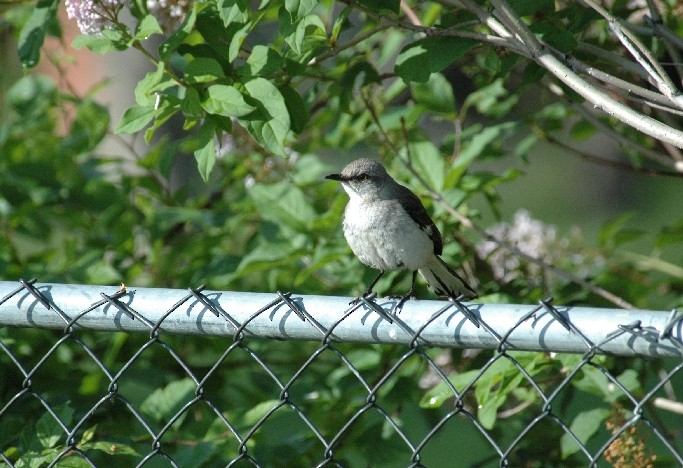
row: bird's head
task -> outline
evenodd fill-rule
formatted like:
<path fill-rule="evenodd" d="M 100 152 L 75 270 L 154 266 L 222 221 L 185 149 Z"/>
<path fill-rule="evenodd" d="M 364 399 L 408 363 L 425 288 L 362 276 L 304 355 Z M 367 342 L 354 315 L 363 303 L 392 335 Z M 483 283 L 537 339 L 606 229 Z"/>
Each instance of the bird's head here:
<path fill-rule="evenodd" d="M 377 198 L 380 194 L 382 189 L 388 181 L 392 180 L 380 162 L 366 158 L 362 158 L 354 161 L 349 164 L 338 174 L 330 174 L 324 178 L 339 181 L 351 198 L 358 197 L 362 200 L 369 200 Z"/>

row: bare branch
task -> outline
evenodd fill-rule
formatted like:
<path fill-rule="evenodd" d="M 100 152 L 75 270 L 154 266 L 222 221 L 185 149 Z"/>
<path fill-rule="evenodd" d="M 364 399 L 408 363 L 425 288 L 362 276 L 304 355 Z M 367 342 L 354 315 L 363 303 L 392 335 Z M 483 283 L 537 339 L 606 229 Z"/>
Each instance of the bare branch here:
<path fill-rule="evenodd" d="M 526 25 L 514 12 L 504 0 L 491 0 L 501 21 L 518 35 L 529 51 L 534 60 L 540 65 L 548 70 L 568 86 L 608 114 L 613 115 L 634 128 L 659 140 L 665 141 L 683 150 L 683 132 L 673 128 L 653 118 L 640 113 L 617 101 L 601 90 L 588 83 L 552 54 L 550 50 L 532 33 Z"/>

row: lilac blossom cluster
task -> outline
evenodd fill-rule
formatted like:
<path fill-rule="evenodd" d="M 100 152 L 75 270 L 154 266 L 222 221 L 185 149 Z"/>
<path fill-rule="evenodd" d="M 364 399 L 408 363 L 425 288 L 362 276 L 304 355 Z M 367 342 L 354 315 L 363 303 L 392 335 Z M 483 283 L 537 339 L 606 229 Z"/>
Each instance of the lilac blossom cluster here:
<path fill-rule="evenodd" d="M 146 5 L 149 12 L 156 17 L 163 31 L 167 32 L 175 30 L 181 24 L 190 8 L 190 0 L 147 0 Z"/>
<path fill-rule="evenodd" d="M 569 239 L 560 237 L 555 227 L 546 225 L 540 221 L 531 218 L 530 214 L 524 210 L 519 210 L 514 214 L 512 223 L 499 223 L 486 230 L 495 238 L 516 248 L 523 253 L 532 257 L 543 261 L 549 264 L 553 264 L 561 258 L 566 258 L 571 255 Z M 486 259 L 491 266 L 496 279 L 502 282 L 509 282 L 515 279 L 523 277 L 527 278 L 531 284 L 540 285 L 543 281 L 542 266 L 524 261 L 520 256 L 502 247 L 496 242 L 487 239 L 477 245 L 476 249 L 480 257 Z M 575 232 L 575 237 L 580 235 Z"/>
<path fill-rule="evenodd" d="M 67 15 L 69 19 L 75 19 L 82 34 L 96 35 L 112 25 L 111 19 L 115 17 L 115 11 L 124 4 L 124 0 L 66 0 L 65 3 Z"/>

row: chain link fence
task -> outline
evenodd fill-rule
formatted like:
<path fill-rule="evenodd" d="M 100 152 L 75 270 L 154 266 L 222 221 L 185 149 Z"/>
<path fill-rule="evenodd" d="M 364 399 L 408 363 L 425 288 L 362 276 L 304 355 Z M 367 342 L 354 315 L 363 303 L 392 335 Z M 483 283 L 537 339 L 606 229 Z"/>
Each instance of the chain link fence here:
<path fill-rule="evenodd" d="M 683 405 L 677 396 L 683 383 L 683 313 L 553 306 L 550 299 L 535 306 L 426 301 L 408 301 L 399 315 L 392 314 L 393 300 L 371 297 L 349 305 L 350 298 L 208 291 L 201 288 L 184 290 L 45 284 L 25 281 L 0 283 L 0 462 L 10 466 L 649 466 L 683 466 Z"/>

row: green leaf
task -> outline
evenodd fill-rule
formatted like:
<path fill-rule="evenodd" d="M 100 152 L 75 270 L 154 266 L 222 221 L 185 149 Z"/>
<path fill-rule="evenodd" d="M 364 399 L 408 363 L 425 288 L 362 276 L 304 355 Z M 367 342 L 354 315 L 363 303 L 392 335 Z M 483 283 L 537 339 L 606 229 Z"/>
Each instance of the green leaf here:
<path fill-rule="evenodd" d="M 348 16 L 353 10 L 352 6 L 348 5 L 340 12 L 333 25 L 330 39 L 331 39 L 335 44 L 344 26 L 348 24 Z"/>
<path fill-rule="evenodd" d="M 215 126 L 206 120 L 200 129 L 199 136 L 200 148 L 194 151 L 194 155 L 197 162 L 198 170 L 203 180 L 207 182 L 215 165 L 216 159 L 216 152 L 214 138 Z"/>
<path fill-rule="evenodd" d="M 196 390 L 196 384 L 189 378 L 184 378 L 170 383 L 163 388 L 154 390 L 140 405 L 140 411 L 146 416 L 157 422 L 167 421 L 174 416 L 183 405 L 193 398 Z"/>
<path fill-rule="evenodd" d="M 447 401 L 455 397 L 449 385 L 442 381 L 425 393 L 419 404 L 423 408 L 436 408 L 441 406 Z M 478 369 L 450 375 L 448 376 L 448 380 L 458 392 L 462 392 L 467 386 L 476 380 L 480 373 Z"/>
<path fill-rule="evenodd" d="M 83 34 L 76 37 L 72 43 L 72 46 L 77 49 L 85 47 L 94 53 L 101 55 L 103 55 L 109 52 L 126 50 L 128 46 L 126 39 L 120 31 L 109 29 L 104 29 L 100 35 L 89 35 Z"/>
<path fill-rule="evenodd" d="M 612 248 L 617 244 L 617 237 L 620 231 L 624 229 L 626 224 L 632 217 L 634 213 L 622 213 L 622 214 L 607 222 L 600 229 L 598 236 L 598 240 L 601 246 Z"/>
<path fill-rule="evenodd" d="M 496 393 L 493 398 L 487 399 L 485 403 L 480 404 L 477 414 L 477 418 L 484 428 L 491 430 L 494 426 L 497 418 L 498 410 L 506 401 L 507 397 L 506 393 Z"/>
<path fill-rule="evenodd" d="M 200 99 L 199 92 L 194 88 L 187 88 L 183 99 L 181 103 L 181 110 L 186 117 L 194 119 L 200 119 L 204 114 Z"/>
<path fill-rule="evenodd" d="M 276 241 L 265 241 L 261 242 L 254 248 L 249 251 L 241 260 L 235 271 L 234 275 L 240 277 L 252 276 L 260 272 L 269 271 L 279 268 L 287 268 L 299 261 L 302 255 L 302 251 L 291 244 L 288 240 L 278 240 Z"/>
<path fill-rule="evenodd" d="M 444 76 L 440 73 L 432 73 L 427 83 L 411 83 L 411 89 L 412 95 L 416 102 L 422 104 L 430 110 L 436 112 L 447 113 L 451 113 L 455 112 L 455 99 L 452 86 Z"/>
<path fill-rule="evenodd" d="M 109 455 L 113 455 L 120 456 L 125 455 L 140 456 L 140 454 L 133 448 L 127 445 L 123 444 L 119 442 L 103 441 L 97 441 L 92 443 L 88 443 L 85 447 L 80 447 L 85 450 L 88 449 L 96 450 L 100 451 Z"/>
<path fill-rule="evenodd" d="M 73 40 L 71 45 L 76 49 L 86 48 L 92 52 L 100 55 L 120 49 L 116 42 L 111 39 L 101 35 L 93 36 L 94 35 L 80 34 Z"/>
<path fill-rule="evenodd" d="M 131 42 L 137 41 L 138 42 L 143 41 L 147 39 L 154 34 L 162 34 L 163 32 L 155 16 L 148 14 L 138 23 L 135 34 L 133 37 Z"/>
<path fill-rule="evenodd" d="M 147 73 L 137 84 L 135 90 L 135 97 L 136 103 L 140 106 L 153 106 L 156 101 L 156 97 L 151 92 L 154 87 L 160 83 L 164 75 L 164 62 L 159 62 L 156 71 Z"/>
<path fill-rule="evenodd" d="M 241 0 L 218 0 L 217 6 L 220 18 L 221 18 L 225 27 L 229 27 L 231 24 L 236 23 L 242 24 L 248 21 L 249 16 L 248 13 L 248 7 L 245 1 Z"/>
<path fill-rule="evenodd" d="M 495 50 L 491 49 L 487 54 L 484 60 L 484 66 L 490 71 L 494 73 L 498 73 L 501 68 L 501 61 L 497 54 Z"/>
<path fill-rule="evenodd" d="M 315 7 L 318 3 L 318 0 L 285 0 L 284 6 L 286 10 L 290 13 L 292 21 L 302 18 L 309 14 Z"/>
<path fill-rule="evenodd" d="M 598 408 L 581 412 L 573 419 L 570 425 L 570 429 L 584 446 L 595 433 L 596 433 L 610 413 L 609 409 L 603 408 Z M 569 434 L 564 434 L 561 438 L 560 442 L 561 446 L 561 453 L 562 459 L 565 459 L 579 450 L 580 448 Z"/>
<path fill-rule="evenodd" d="M 280 182 L 273 184 L 256 184 L 249 191 L 249 195 L 253 200 L 258 211 L 263 218 L 277 223 L 281 223 L 300 232 L 308 232 L 309 226 L 315 218 L 315 212 L 303 193 L 300 189 L 288 182 Z"/>
<path fill-rule="evenodd" d="M 656 247 L 660 249 L 674 245 L 683 243 L 683 221 L 680 221 L 672 226 L 665 226 L 657 235 L 655 243 Z"/>
<path fill-rule="evenodd" d="M 351 66 L 342 76 L 339 80 L 339 85 L 350 90 L 373 83 L 380 83 L 381 81 L 380 75 L 373 65 L 364 60 Z"/>
<path fill-rule="evenodd" d="M 244 42 L 247 36 L 251 31 L 253 27 L 253 23 L 250 22 L 246 24 L 237 31 L 233 36 L 230 42 L 228 49 L 228 61 L 231 63 L 237 58 Z"/>
<path fill-rule="evenodd" d="M 257 103 L 260 114 L 251 120 L 241 119 L 242 123 L 256 140 L 260 144 L 277 155 L 284 156 L 284 140 L 290 129 L 291 123 L 288 110 L 282 93 L 270 81 L 259 77 L 245 83 L 245 87 L 249 94 Z"/>
<path fill-rule="evenodd" d="M 294 32 L 286 37 L 285 40 L 289 46 L 293 49 L 296 54 L 302 56 L 314 49 L 318 46 L 327 43 L 327 38 L 325 25 L 321 18 L 317 15 L 308 15 L 298 23 Z"/>
<path fill-rule="evenodd" d="M 582 378 L 578 380 L 573 380 L 572 382 L 578 389 L 600 396 L 607 402 L 614 402 L 624 396 L 620 389 L 613 384 L 601 371 L 594 367 L 590 366 L 584 366 L 581 371 L 582 373 Z"/>
<path fill-rule="evenodd" d="M 463 147 L 458 155 L 456 162 L 456 167 L 467 167 L 476 158 L 482 155 L 486 147 L 490 144 L 499 140 L 506 131 L 516 126 L 516 122 L 506 122 L 496 125 L 488 126 L 463 143 Z"/>
<path fill-rule="evenodd" d="M 563 52 L 568 53 L 575 49 L 578 44 L 572 33 L 566 29 L 562 23 L 556 22 L 533 22 L 530 26 L 531 31 L 540 35 L 543 41 L 549 45 Z"/>
<path fill-rule="evenodd" d="M 555 4 L 553 0 L 510 0 L 509 3 L 513 10 L 520 16 L 529 16 L 539 12 L 547 14 L 552 14 L 555 10 Z"/>
<path fill-rule="evenodd" d="M 412 161 L 416 170 L 421 176 L 425 178 L 431 189 L 441 192 L 444 187 L 445 173 L 446 172 L 444 159 L 436 146 L 428 140 L 410 144 L 410 149 L 412 157 Z"/>
<path fill-rule="evenodd" d="M 153 136 L 159 128 L 175 114 L 180 110 L 180 101 L 174 96 L 165 95 L 156 109 L 154 115 L 154 123 L 145 130 L 144 138 L 146 143 L 150 143 Z"/>
<path fill-rule="evenodd" d="M 474 41 L 466 39 L 451 37 L 428 37 L 409 44 L 402 49 L 396 61 L 395 72 L 405 81 L 427 82 L 431 74 L 442 70 L 478 44 Z"/>
<path fill-rule="evenodd" d="M 189 62 L 183 71 L 186 80 L 190 83 L 202 83 L 211 82 L 226 76 L 220 63 L 216 60 L 212 58 L 202 57 L 198 57 Z"/>
<path fill-rule="evenodd" d="M 519 98 L 516 94 L 512 94 L 505 88 L 503 79 L 497 79 L 488 85 L 470 94 L 465 100 L 464 106 L 470 106 L 474 105 L 480 113 L 496 118 L 499 118 L 506 114 L 517 102 Z"/>
<path fill-rule="evenodd" d="M 275 407 L 281 406 L 281 400 L 267 400 L 259 403 L 245 413 L 243 417 L 242 423 L 248 426 L 252 426 Z"/>
<path fill-rule="evenodd" d="M 249 76 L 265 76 L 282 69 L 285 63 L 284 59 L 279 54 L 277 51 L 270 47 L 262 45 L 256 45 L 253 48 L 247 60 L 247 67 L 245 67 L 248 72 Z"/>
<path fill-rule="evenodd" d="M 230 117 L 240 117 L 249 114 L 256 109 L 245 101 L 244 97 L 237 89 L 232 86 L 219 84 L 210 86 L 207 90 L 207 97 L 202 103 L 202 107 L 210 114 L 215 114 Z"/>
<path fill-rule="evenodd" d="M 168 60 L 173 52 L 177 49 L 179 45 L 183 43 L 192 32 L 197 18 L 197 13 L 200 6 L 200 2 L 193 2 L 192 7 L 189 14 L 187 14 L 184 20 L 179 28 L 165 40 L 160 45 L 158 49 L 161 60 Z"/>
<path fill-rule="evenodd" d="M 585 120 L 579 120 L 571 127 L 570 132 L 570 137 L 577 140 L 584 141 L 588 140 L 594 136 L 597 130 L 595 126 L 591 123 Z"/>
<path fill-rule="evenodd" d="M 58 6 L 60 0 L 40 0 L 31 10 L 31 14 L 29 18 L 22 28 L 19 34 L 18 45 L 19 56 L 23 66 L 28 67 L 34 67 L 38 62 L 45 35 L 50 24 L 55 20 Z"/>
<path fill-rule="evenodd" d="M 144 106 L 134 105 L 125 111 L 120 121 L 115 130 L 115 133 L 134 133 L 142 129 L 149 124 L 149 122 L 155 117 L 155 108 L 152 106 Z"/>
<path fill-rule="evenodd" d="M 291 129 L 296 133 L 302 132 L 306 127 L 310 118 L 310 112 L 308 106 L 304 100 L 291 86 L 284 84 L 278 88 L 284 99 L 289 114 L 291 125 Z"/>
<path fill-rule="evenodd" d="M 390 12 L 394 14 L 398 14 L 400 10 L 400 0 L 359 0 L 358 3 L 369 9 L 378 13 L 383 13 Z"/>
<path fill-rule="evenodd" d="M 36 424 L 36 435 L 41 444 L 45 448 L 54 448 L 60 439 L 64 438 L 66 434 L 60 425 L 51 414 L 45 412 L 39 419 Z M 55 408 L 55 412 L 65 425 L 69 426 L 73 419 L 74 409 L 70 407 L 68 402 Z"/>

